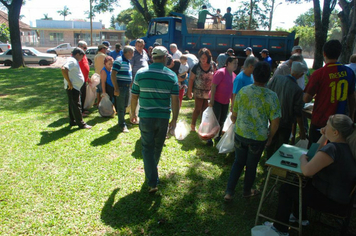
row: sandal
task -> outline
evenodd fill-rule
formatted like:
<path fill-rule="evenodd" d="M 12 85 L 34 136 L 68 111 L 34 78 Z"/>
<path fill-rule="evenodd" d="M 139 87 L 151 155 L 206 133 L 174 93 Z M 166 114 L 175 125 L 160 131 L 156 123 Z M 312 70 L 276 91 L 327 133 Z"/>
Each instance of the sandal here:
<path fill-rule="evenodd" d="M 243 195 L 244 198 L 247 198 L 255 196 L 261 193 L 259 192 L 261 191 L 254 189 L 250 191 L 251 192 L 246 194 L 245 192 Z"/>

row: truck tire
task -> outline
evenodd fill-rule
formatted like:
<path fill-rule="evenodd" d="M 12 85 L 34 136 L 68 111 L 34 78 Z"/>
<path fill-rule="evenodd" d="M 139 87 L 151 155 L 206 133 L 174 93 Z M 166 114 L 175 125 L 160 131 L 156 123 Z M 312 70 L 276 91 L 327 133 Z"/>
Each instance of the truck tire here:
<path fill-rule="evenodd" d="M 5 66 L 11 66 L 12 65 L 12 61 L 8 60 L 5 60 L 4 65 Z"/>

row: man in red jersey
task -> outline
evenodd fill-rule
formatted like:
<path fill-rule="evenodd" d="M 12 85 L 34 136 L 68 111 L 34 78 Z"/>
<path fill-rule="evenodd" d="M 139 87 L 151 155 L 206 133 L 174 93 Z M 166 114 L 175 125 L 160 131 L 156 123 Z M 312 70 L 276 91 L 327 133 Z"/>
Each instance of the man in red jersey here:
<path fill-rule="evenodd" d="M 83 85 L 80 90 L 81 94 L 81 98 L 82 114 L 83 116 L 87 116 L 87 111 L 84 110 L 84 105 L 86 94 L 86 86 L 89 80 L 89 69 L 90 71 L 88 60 L 86 56 L 86 54 L 84 54 L 83 58 L 79 63 L 80 68 L 85 80 Z M 78 43 L 78 47 L 82 49 L 85 53 L 87 49 L 87 43 L 84 41 L 79 41 Z"/>
<path fill-rule="evenodd" d="M 337 114 L 344 114 L 349 115 L 352 120 L 355 108 L 355 76 L 351 68 L 343 65 L 337 61 L 342 49 L 341 43 L 337 40 L 330 40 L 323 45 L 323 54 L 325 62 L 325 66 L 317 70 L 312 74 L 308 83 L 304 91 L 305 93 L 303 97 L 304 102 L 310 102 L 314 96 L 315 100 L 314 107 L 311 120 L 311 124 L 309 134 L 309 146 L 313 143 L 317 142 L 321 136 L 320 129 L 325 126 L 330 115 Z"/>

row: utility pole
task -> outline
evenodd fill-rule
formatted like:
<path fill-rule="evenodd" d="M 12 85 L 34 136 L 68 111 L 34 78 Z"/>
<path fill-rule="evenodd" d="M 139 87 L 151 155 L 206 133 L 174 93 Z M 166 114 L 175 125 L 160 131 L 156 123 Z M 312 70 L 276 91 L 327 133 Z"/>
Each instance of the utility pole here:
<path fill-rule="evenodd" d="M 92 16 L 93 15 L 92 8 L 92 0 L 90 0 L 90 35 L 91 39 L 90 41 L 90 45 L 93 46 L 93 31 Z"/>
<path fill-rule="evenodd" d="M 275 0 L 272 0 L 272 5 L 270 13 L 269 26 L 269 31 L 273 30 L 272 29 L 272 26 L 273 14 L 277 7 L 278 6 L 282 4 L 282 2 L 279 3 L 275 6 L 274 7 Z"/>

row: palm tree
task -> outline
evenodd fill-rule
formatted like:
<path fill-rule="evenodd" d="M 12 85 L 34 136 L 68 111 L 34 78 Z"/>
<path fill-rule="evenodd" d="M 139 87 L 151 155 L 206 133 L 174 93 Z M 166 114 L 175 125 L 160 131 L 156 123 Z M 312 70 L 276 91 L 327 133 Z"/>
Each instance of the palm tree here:
<path fill-rule="evenodd" d="M 68 10 L 70 9 L 66 6 L 64 6 L 63 10 L 60 10 L 56 12 L 60 14 L 58 15 L 63 15 L 64 19 L 65 22 L 65 17 L 71 14 L 73 14 Z"/>

